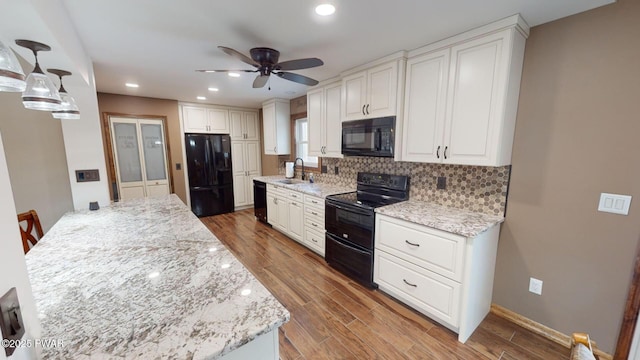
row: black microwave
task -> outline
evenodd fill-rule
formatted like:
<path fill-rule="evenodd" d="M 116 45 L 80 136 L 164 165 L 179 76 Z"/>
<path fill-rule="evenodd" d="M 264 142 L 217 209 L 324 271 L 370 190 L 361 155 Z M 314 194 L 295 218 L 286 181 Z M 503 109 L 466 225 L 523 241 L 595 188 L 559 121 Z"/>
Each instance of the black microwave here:
<path fill-rule="evenodd" d="M 395 125 L 395 116 L 351 121 L 346 121 L 342 123 L 342 154 L 348 156 L 363 156 L 390 157 L 394 157 Z"/>

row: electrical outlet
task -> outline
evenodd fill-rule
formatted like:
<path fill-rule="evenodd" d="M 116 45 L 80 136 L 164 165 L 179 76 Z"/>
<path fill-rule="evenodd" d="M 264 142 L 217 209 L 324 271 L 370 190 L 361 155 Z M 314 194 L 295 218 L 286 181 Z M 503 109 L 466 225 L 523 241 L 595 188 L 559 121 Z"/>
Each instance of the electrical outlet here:
<path fill-rule="evenodd" d="M 338 175 L 339 174 L 339 170 L 338 166 L 335 166 L 334 171 L 335 175 Z"/>
<path fill-rule="evenodd" d="M 530 277 L 529 291 L 535 294 L 540 295 L 542 294 L 542 291 L 543 281 L 532 277 Z"/>
<path fill-rule="evenodd" d="M 321 172 L 322 174 L 326 174 L 328 171 L 328 169 L 326 165 L 322 165 L 321 168 Z"/>
<path fill-rule="evenodd" d="M 437 189 L 446 189 L 446 177 L 442 176 L 438 176 L 440 177 L 437 177 Z"/>

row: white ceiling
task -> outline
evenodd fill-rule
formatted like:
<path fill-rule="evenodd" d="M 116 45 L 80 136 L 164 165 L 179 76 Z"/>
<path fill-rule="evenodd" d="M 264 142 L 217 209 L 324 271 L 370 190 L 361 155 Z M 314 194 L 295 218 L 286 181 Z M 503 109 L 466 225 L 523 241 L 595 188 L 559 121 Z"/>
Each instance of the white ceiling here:
<path fill-rule="evenodd" d="M 219 45 L 230 47 L 248 55 L 251 47 L 270 47 L 281 51 L 280 61 L 309 57 L 320 57 L 326 64 L 318 68 L 294 71 L 321 81 L 334 77 L 351 68 L 401 50 L 410 50 L 517 13 L 533 26 L 610 3 L 611 0 L 464 0 L 451 1 L 417 0 L 330 0 L 338 9 L 332 17 L 322 19 L 312 11 L 318 0 L 240 0 L 226 1 L 204 0 L 111 0 L 107 1 L 63 0 L 73 24 L 94 64 L 97 88 L 101 92 L 258 108 L 262 101 L 273 97 L 294 98 L 305 94 L 308 87 L 272 76 L 270 89 L 252 89 L 255 74 L 245 73 L 239 78 L 230 78 L 224 73 L 196 73 L 194 69 L 248 69 L 252 68 L 217 49 Z M 125 88 L 126 81 L 140 84 L 138 89 Z M 207 87 L 218 87 L 220 91 L 215 93 L 208 92 Z M 207 101 L 196 100 L 197 96 L 207 96 Z"/>

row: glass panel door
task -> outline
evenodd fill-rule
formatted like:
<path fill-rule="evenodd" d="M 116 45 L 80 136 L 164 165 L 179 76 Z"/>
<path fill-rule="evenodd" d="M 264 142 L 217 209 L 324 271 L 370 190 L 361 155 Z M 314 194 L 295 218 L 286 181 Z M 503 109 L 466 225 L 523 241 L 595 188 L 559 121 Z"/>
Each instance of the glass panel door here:
<path fill-rule="evenodd" d="M 164 142 L 161 124 L 140 124 L 141 132 L 144 146 L 143 150 L 144 156 L 144 161 L 147 179 L 148 181 L 159 180 L 167 180 L 165 159 Z"/>
<path fill-rule="evenodd" d="M 142 181 L 142 170 L 139 155 L 137 129 L 136 124 L 124 123 L 114 123 L 114 135 L 116 146 L 117 161 L 118 163 L 120 179 L 121 182 L 138 182 Z"/>

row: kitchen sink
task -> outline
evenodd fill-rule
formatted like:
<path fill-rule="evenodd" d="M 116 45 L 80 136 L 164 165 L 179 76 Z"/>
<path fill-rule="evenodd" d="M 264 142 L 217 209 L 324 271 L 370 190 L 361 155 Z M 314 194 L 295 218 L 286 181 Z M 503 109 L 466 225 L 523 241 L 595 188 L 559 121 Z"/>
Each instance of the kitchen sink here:
<path fill-rule="evenodd" d="M 284 184 L 298 184 L 306 182 L 301 180 L 295 179 L 284 179 L 282 180 L 276 180 L 276 182 Z"/>

